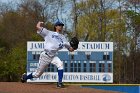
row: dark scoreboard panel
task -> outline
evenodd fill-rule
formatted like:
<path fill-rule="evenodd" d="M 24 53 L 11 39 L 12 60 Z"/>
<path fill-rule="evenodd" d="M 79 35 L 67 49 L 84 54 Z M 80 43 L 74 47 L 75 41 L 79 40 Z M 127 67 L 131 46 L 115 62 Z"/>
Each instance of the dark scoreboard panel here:
<path fill-rule="evenodd" d="M 63 52 L 65 51 L 60 51 L 57 56 L 62 60 L 60 61 L 63 61 L 65 70 L 63 71 L 68 72 L 112 72 L 113 62 L 112 63 L 113 57 L 113 53 L 111 52 L 92 52 L 88 55 L 84 52 L 80 52 L 76 51 L 78 52 L 72 54 L 67 51 Z M 28 69 L 26 69 L 30 72 L 34 71 L 33 69 L 37 67 L 37 65 L 39 58 L 41 52 L 35 51 L 37 52 L 33 52 L 29 51 L 28 54 L 28 64 L 27 65 Z M 55 66 L 51 64 L 46 69 L 46 71 L 51 72 L 49 71 L 53 72 L 57 72 L 57 70 Z"/>

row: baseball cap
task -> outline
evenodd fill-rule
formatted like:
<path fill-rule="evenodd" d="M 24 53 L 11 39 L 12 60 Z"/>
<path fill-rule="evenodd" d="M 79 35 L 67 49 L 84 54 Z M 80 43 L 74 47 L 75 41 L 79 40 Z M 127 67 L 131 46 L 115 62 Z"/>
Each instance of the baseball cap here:
<path fill-rule="evenodd" d="M 62 22 L 58 21 L 55 23 L 55 26 L 64 26 L 64 24 Z"/>

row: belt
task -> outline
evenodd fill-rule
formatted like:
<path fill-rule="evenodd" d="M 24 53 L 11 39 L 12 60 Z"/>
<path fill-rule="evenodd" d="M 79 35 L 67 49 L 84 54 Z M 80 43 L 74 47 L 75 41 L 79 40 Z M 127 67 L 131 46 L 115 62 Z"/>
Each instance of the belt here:
<path fill-rule="evenodd" d="M 52 58 L 55 56 L 50 56 L 49 54 L 45 52 L 46 55 Z"/>
<path fill-rule="evenodd" d="M 49 56 L 48 53 L 45 53 L 45 54 Z"/>

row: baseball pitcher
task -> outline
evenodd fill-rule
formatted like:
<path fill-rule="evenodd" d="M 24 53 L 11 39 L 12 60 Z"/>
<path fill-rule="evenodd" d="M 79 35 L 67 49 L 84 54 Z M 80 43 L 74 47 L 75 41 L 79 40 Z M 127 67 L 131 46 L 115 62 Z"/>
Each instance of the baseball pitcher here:
<path fill-rule="evenodd" d="M 45 44 L 44 51 L 40 54 L 39 63 L 39 64 L 35 72 L 31 73 L 28 75 L 25 73 L 22 75 L 21 80 L 23 83 L 27 81 L 27 79 L 37 78 L 41 76 L 46 68 L 49 63 L 50 65 L 50 63 L 55 65 L 58 69 L 58 78 L 57 87 L 59 88 L 63 88 L 64 86 L 62 82 L 63 76 L 63 63 L 56 55 L 58 51 L 65 47 L 66 48 L 71 52 L 77 49 L 78 47 L 79 42 L 77 38 L 75 37 L 70 40 L 70 42 L 68 42 L 63 34 L 62 33 L 61 35 L 64 24 L 62 22 L 58 21 L 57 21 L 54 26 L 54 30 L 56 31 L 51 31 L 43 27 L 42 26 L 43 22 L 38 22 L 36 26 L 37 30 L 37 33 L 43 37 L 44 39 L 44 46 Z"/>

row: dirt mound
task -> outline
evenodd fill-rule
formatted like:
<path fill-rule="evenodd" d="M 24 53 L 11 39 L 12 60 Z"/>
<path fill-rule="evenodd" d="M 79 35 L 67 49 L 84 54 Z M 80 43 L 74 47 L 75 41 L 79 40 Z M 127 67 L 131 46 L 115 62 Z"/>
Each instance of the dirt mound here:
<path fill-rule="evenodd" d="M 0 82 L 0 93 L 119 93 L 117 92 L 107 91 L 94 89 L 86 88 L 81 88 L 80 86 L 76 85 L 66 85 L 66 88 L 61 89 L 57 88 L 56 89 L 56 84 L 52 83 L 28 83 L 12 82 Z"/>

